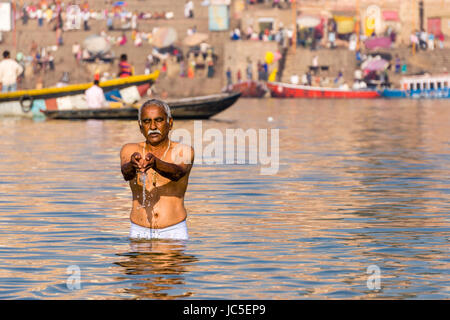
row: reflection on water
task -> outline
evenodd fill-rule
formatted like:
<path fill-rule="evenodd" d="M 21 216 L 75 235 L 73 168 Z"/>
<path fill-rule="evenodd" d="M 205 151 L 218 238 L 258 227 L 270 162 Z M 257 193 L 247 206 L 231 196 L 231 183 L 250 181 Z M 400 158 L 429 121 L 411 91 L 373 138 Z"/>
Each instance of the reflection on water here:
<path fill-rule="evenodd" d="M 138 298 L 165 299 L 183 298 L 192 296 L 192 292 L 184 292 L 179 288 L 185 286 L 185 282 L 184 273 L 186 273 L 186 266 L 198 261 L 194 255 L 189 255 L 184 253 L 185 245 L 182 241 L 159 240 L 145 241 L 130 240 L 130 247 L 128 251 L 117 255 L 128 258 L 125 260 L 113 263 L 123 268 L 123 275 L 116 278 L 118 281 L 129 280 L 134 281 L 131 288 L 123 288 L 118 290 L 118 295 L 126 294 Z"/>
<path fill-rule="evenodd" d="M 186 196 L 190 240 L 184 243 L 161 241 L 134 242 L 128 239 L 131 193 L 120 174 L 119 151 L 123 143 L 142 140 L 135 121 L 38 121 L 8 118 L 0 119 L 0 255 L 0 298 L 75 299 L 191 299 L 214 298 L 240 299 L 421 298 L 449 298 L 449 213 L 450 113 L 446 101 L 375 101 L 242 100 L 212 120 L 202 122 L 203 129 L 216 128 L 224 132 L 228 128 L 280 128 L 280 170 L 275 176 L 260 175 L 260 165 L 194 165 Z M 372 265 L 379 267 L 381 272 L 381 290 L 369 290 L 367 268 Z M 67 268 L 74 265 L 80 268 L 80 289 L 72 291 L 67 288 Z M 193 131 L 193 121 L 175 121 L 174 127 Z"/>

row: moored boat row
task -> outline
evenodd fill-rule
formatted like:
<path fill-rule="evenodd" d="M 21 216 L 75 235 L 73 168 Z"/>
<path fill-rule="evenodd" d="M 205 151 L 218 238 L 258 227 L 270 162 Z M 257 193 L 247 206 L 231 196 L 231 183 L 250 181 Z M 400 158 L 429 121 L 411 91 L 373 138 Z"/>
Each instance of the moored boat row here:
<path fill-rule="evenodd" d="M 145 96 L 152 85 L 159 75 L 159 70 L 151 74 L 134 76 L 106 81 L 100 83 L 106 99 L 109 103 L 109 107 L 103 108 L 88 108 L 85 96 L 85 91 L 92 86 L 92 83 L 73 85 L 57 88 L 48 88 L 37 90 L 25 90 L 8 93 L 0 93 L 0 116 L 8 116 L 31 117 L 44 115 L 50 119 L 82 120 L 87 119 L 138 119 L 138 101 Z M 177 119 L 207 119 L 229 107 L 237 101 L 241 95 L 240 91 L 204 96 L 187 98 L 167 101 L 171 108 L 173 117 Z"/>
<path fill-rule="evenodd" d="M 450 77 L 447 73 L 446 75 L 426 75 L 403 77 L 400 84 L 401 89 L 392 89 L 386 88 L 381 90 L 367 89 L 357 89 L 359 90 L 321 87 L 316 87 L 275 82 L 268 82 L 267 86 L 270 91 L 272 97 L 279 98 L 325 98 L 330 99 L 340 98 L 351 99 L 356 98 L 360 99 L 383 98 L 402 98 L 425 99 L 435 99 L 450 98 Z"/>
<path fill-rule="evenodd" d="M 364 89 L 351 89 L 318 87 L 290 84 L 278 82 L 264 82 L 249 81 L 240 83 L 228 88 L 227 93 L 168 101 L 173 111 L 174 118 L 191 119 L 207 119 L 231 106 L 241 97 L 262 97 L 269 91 L 271 96 L 275 98 L 354 99 L 397 98 L 431 99 L 440 98 L 450 98 L 450 75 L 444 75 L 432 76 L 431 75 L 404 77 L 401 82 L 401 89 L 386 89 L 382 90 Z M 88 109 L 84 93 L 92 84 L 88 83 L 56 88 L 49 88 L 37 90 L 25 90 L 7 93 L 0 93 L 0 116 L 16 116 L 31 117 L 43 114 L 49 118 L 56 119 L 137 119 L 137 108 L 130 106 L 143 98 L 159 75 L 159 70 L 149 75 L 142 75 L 105 81 L 100 84 L 105 93 L 105 97 L 110 103 L 110 108 Z"/>

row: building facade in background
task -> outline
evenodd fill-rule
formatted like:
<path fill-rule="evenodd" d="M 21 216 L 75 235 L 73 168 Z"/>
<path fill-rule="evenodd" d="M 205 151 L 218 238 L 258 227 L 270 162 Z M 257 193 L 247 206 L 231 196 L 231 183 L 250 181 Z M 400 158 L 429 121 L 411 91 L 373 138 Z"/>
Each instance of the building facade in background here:
<path fill-rule="evenodd" d="M 286 6 L 282 9 L 274 9 L 270 6 L 254 7 L 249 10 L 238 10 L 234 17 L 242 19 L 241 24 L 242 29 L 246 30 L 249 26 L 258 32 L 266 28 L 278 30 L 280 27 L 292 29 L 295 22 L 298 27 L 302 27 L 302 22 L 311 23 L 311 19 L 315 18 L 322 21 L 332 19 L 336 21 L 338 33 L 349 33 L 357 31 L 356 25 L 359 20 L 359 32 L 366 36 L 383 34 L 389 28 L 398 34 L 397 44 L 409 44 L 410 34 L 415 30 L 419 31 L 422 29 L 429 33 L 436 35 L 443 33 L 446 39 L 450 36 L 450 0 L 319 0 L 297 0 L 296 6 L 292 5 Z M 240 0 L 235 0 L 236 4 L 240 4 Z"/>

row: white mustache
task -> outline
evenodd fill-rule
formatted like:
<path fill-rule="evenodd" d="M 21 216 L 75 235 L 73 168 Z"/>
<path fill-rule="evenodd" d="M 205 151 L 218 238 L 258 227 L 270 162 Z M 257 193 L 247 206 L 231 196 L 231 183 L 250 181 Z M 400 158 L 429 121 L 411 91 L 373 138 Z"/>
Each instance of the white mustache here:
<path fill-rule="evenodd" d="M 153 133 L 157 133 L 161 135 L 162 134 L 159 129 L 153 130 L 149 129 L 147 134 L 149 135 Z"/>

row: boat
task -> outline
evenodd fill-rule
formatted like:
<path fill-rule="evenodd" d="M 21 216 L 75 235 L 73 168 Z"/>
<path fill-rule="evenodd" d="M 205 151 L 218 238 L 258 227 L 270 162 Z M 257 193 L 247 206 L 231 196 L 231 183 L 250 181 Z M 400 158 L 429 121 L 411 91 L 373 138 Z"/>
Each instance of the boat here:
<path fill-rule="evenodd" d="M 333 88 L 298 85 L 276 82 L 267 82 L 267 86 L 270 91 L 272 97 L 281 98 L 359 98 L 361 99 L 376 98 L 380 96 L 379 92 L 375 90 L 365 89 L 354 90 L 348 89 Z"/>
<path fill-rule="evenodd" d="M 241 97 L 244 98 L 260 98 L 264 97 L 268 90 L 265 84 L 266 83 L 251 80 L 248 81 L 244 81 L 233 84 L 227 87 L 222 91 L 227 92 L 240 92 L 242 93 Z"/>
<path fill-rule="evenodd" d="M 436 75 L 432 76 L 427 74 L 425 75 L 420 75 L 403 77 L 400 82 L 400 89 L 384 89 L 381 94 L 385 98 L 402 98 L 425 99 L 446 99 L 450 98 L 450 75 L 447 74 L 443 75 Z"/>
<path fill-rule="evenodd" d="M 171 109 L 171 114 L 174 119 L 208 119 L 233 105 L 240 97 L 241 93 L 223 93 L 211 95 L 173 100 L 167 101 Z M 138 120 L 138 113 L 139 105 L 135 105 L 131 107 L 111 108 L 85 109 L 63 110 L 42 110 L 48 119 L 82 120 L 93 119 L 99 119 L 104 120 L 111 119 L 134 120 Z"/>
<path fill-rule="evenodd" d="M 84 92 L 92 86 L 92 82 L 83 84 L 75 84 L 62 87 L 55 87 L 40 89 L 26 90 L 4 93 L 0 93 L 0 117 L 5 116 L 9 116 L 30 117 L 42 115 L 41 110 L 65 110 L 82 109 L 87 108 Z M 105 97 L 113 105 L 119 103 L 115 100 L 125 101 L 127 103 L 132 103 L 140 100 L 158 77 L 159 75 L 159 69 L 149 75 L 139 75 L 115 79 L 104 81 L 99 84 L 105 93 Z"/>

